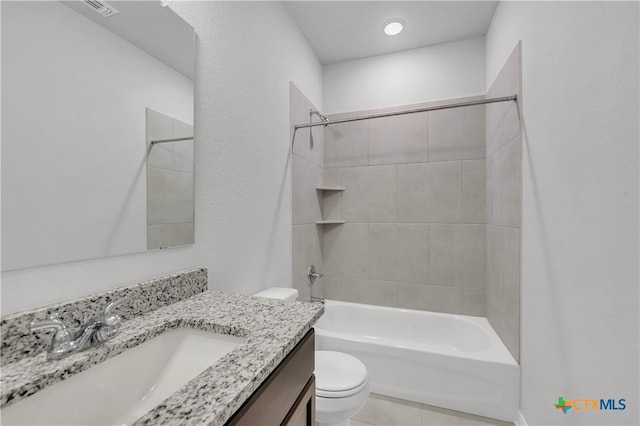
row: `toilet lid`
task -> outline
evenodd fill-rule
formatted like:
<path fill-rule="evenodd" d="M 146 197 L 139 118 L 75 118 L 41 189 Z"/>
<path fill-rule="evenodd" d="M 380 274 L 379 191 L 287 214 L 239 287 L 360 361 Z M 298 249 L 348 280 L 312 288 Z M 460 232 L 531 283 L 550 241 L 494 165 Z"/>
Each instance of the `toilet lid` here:
<path fill-rule="evenodd" d="M 362 362 L 353 356 L 343 353 L 331 351 L 315 351 L 315 358 L 316 392 L 318 396 L 329 397 L 343 397 L 352 395 L 360 391 L 366 383 L 367 379 L 367 372 L 366 368 Z"/>

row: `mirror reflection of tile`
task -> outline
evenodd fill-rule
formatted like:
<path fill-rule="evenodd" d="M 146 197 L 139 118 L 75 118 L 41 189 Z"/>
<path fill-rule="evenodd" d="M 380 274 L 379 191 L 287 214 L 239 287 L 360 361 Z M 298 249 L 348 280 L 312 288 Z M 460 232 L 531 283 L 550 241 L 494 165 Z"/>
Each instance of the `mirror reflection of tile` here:
<path fill-rule="evenodd" d="M 152 144 L 151 141 L 188 137 L 193 136 L 193 126 L 157 111 L 147 108 L 147 200 L 147 249 L 156 249 L 190 244 L 194 244 L 194 152 L 193 139 Z"/>

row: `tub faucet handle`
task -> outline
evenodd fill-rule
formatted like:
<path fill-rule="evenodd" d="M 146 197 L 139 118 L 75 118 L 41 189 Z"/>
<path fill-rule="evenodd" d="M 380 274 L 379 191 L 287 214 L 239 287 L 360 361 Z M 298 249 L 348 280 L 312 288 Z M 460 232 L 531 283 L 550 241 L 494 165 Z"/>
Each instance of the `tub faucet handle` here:
<path fill-rule="evenodd" d="M 310 286 L 312 286 L 316 280 L 323 277 L 323 274 L 317 272 L 315 266 L 311 264 L 308 270 L 307 276 L 309 280 Z"/>

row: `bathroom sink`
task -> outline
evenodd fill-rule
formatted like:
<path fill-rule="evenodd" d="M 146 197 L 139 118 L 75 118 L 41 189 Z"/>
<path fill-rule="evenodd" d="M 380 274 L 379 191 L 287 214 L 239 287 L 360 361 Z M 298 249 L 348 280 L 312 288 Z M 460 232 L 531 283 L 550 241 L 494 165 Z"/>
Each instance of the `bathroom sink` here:
<path fill-rule="evenodd" d="M 179 328 L 164 332 L 156 337 L 86 370 L 40 391 L 1 410 L 1 425 L 129 425 L 152 409 L 226 354 L 246 341 L 242 338 L 187 328 Z"/>

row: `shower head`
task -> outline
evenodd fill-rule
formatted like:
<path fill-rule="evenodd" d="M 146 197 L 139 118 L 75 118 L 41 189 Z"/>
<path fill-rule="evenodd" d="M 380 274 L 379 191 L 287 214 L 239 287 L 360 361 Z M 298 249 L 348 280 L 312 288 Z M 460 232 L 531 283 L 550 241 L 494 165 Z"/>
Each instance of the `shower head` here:
<path fill-rule="evenodd" d="M 327 122 L 329 121 L 327 117 L 322 114 L 318 111 L 314 110 L 310 110 L 310 119 L 314 114 L 317 115 L 323 122 Z"/>

